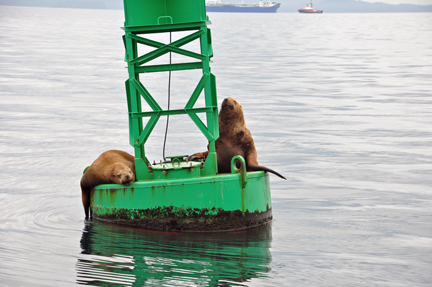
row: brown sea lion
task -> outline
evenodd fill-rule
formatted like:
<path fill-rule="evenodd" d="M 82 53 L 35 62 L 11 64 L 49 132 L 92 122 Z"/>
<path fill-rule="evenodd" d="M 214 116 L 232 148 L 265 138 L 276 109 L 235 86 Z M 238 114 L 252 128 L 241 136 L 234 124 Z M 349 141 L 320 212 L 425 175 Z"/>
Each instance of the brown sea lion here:
<path fill-rule="evenodd" d="M 218 116 L 220 136 L 215 143 L 217 157 L 218 169 L 219 173 L 231 173 L 231 160 L 235 155 L 240 155 L 245 159 L 247 171 L 257 171 L 261 170 L 273 173 L 281 178 L 286 179 L 285 177 L 275 171 L 264 166 L 259 165 L 257 161 L 257 153 L 252 135 L 245 122 L 242 106 L 233 98 L 230 97 L 225 99 L 222 103 L 221 109 Z M 198 158 L 206 158 L 208 154 L 208 150 L 207 152 L 193 154 L 189 159 Z"/>
<path fill-rule="evenodd" d="M 134 163 L 135 157 L 123 151 L 117 150 L 110 150 L 101 154 L 85 171 L 81 180 L 82 200 L 86 218 L 87 219 L 93 215 L 90 208 L 90 191 L 97 185 L 101 184 L 116 183 L 124 185 L 130 185 L 135 179 L 135 167 Z"/>

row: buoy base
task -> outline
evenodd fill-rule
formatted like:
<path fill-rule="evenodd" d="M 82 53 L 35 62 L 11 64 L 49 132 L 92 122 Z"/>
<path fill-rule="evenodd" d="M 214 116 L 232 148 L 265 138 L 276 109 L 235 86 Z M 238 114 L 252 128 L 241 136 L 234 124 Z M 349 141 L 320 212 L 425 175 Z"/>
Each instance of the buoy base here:
<path fill-rule="evenodd" d="M 247 211 L 244 213 L 239 210 L 235 211 L 228 211 L 220 210 L 214 215 L 205 214 L 207 210 L 191 209 L 182 211 L 180 210 L 175 211 L 171 206 L 166 208 L 162 208 L 141 210 L 115 209 L 111 215 L 96 215 L 95 219 L 112 223 L 152 230 L 186 232 L 203 232 L 226 231 L 241 230 L 262 225 L 272 220 L 272 213 L 271 208 L 264 212 L 251 212 Z M 130 219 L 130 212 L 142 215 L 134 219 Z M 156 213 L 163 214 L 163 216 L 156 216 L 152 217 L 151 215 Z M 183 212 L 183 216 L 178 214 Z M 187 216 L 188 213 L 193 215 Z"/>
<path fill-rule="evenodd" d="M 178 178 L 137 181 L 128 186 L 113 184 L 97 185 L 91 193 L 91 208 L 95 219 L 147 229 L 169 231 L 225 231 L 240 230 L 260 225 L 272 220 L 272 212 L 269 175 L 262 171 L 246 172 L 242 163 L 243 169 L 233 169 L 233 173 L 208 176 L 199 176 L 187 178 Z"/>

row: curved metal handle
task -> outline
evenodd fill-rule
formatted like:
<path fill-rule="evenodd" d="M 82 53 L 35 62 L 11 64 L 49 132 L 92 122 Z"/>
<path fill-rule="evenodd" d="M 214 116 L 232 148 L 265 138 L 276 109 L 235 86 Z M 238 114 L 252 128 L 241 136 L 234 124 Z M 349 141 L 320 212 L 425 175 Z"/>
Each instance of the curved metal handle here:
<path fill-rule="evenodd" d="M 247 177 L 246 164 L 245 160 L 242 156 L 238 155 L 236 156 L 234 156 L 231 161 L 231 173 L 240 173 L 241 185 L 243 189 L 246 186 L 247 182 Z"/>
<path fill-rule="evenodd" d="M 160 23 L 160 19 L 169 19 L 170 21 L 170 23 L 162 23 L 165 24 L 173 24 L 173 20 L 171 16 L 162 16 L 158 17 L 157 21 L 158 25 L 162 24 Z"/>
<path fill-rule="evenodd" d="M 176 162 L 177 162 L 179 167 L 180 165 L 180 159 L 178 158 L 172 158 L 172 160 L 171 160 L 173 167 Z"/>

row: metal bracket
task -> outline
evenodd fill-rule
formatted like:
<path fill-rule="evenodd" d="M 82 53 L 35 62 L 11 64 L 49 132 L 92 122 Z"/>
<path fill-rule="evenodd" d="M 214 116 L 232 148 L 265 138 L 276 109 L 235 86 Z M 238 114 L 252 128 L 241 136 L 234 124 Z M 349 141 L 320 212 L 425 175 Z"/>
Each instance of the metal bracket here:
<path fill-rule="evenodd" d="M 247 175 L 245 159 L 241 156 L 237 155 L 238 156 L 234 156 L 231 161 L 231 172 L 240 174 L 241 184 L 242 188 L 245 188 L 247 184 Z"/>

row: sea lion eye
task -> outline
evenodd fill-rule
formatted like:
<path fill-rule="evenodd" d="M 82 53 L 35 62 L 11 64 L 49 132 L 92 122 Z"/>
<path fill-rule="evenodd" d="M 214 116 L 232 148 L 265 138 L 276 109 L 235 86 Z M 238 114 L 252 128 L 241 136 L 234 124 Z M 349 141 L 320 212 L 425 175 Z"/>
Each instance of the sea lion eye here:
<path fill-rule="evenodd" d="M 237 104 L 236 100 L 235 102 L 234 100 L 234 104 Z"/>

